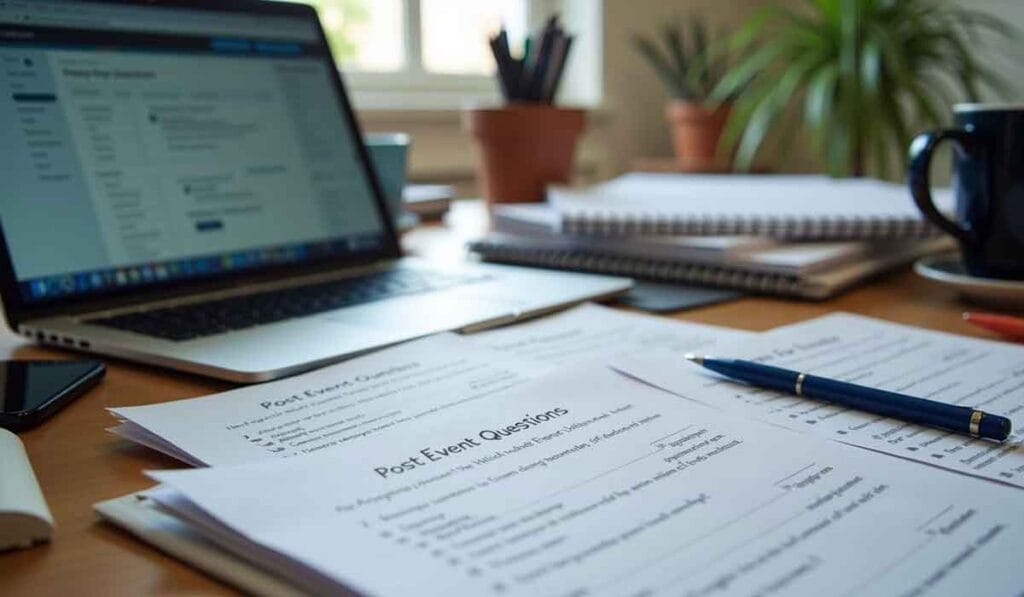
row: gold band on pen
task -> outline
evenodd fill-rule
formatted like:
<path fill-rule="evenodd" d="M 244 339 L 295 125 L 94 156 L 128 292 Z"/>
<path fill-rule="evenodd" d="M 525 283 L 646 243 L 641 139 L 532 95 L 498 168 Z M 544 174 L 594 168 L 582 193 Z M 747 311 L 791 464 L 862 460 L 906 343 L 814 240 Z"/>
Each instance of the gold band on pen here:
<path fill-rule="evenodd" d="M 984 415 L 983 411 L 974 410 L 971 415 L 969 426 L 969 434 L 975 437 L 980 437 L 980 423 Z"/>
<path fill-rule="evenodd" d="M 805 373 L 799 373 L 796 380 L 795 385 L 795 394 L 799 396 L 803 396 L 802 390 L 802 386 L 806 375 Z"/>

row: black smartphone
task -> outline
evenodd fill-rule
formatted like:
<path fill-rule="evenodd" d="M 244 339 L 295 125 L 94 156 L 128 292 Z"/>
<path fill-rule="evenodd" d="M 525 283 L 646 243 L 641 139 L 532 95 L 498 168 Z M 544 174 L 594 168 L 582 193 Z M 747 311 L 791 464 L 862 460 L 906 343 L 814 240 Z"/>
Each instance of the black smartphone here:
<path fill-rule="evenodd" d="M 73 361 L 45 361 L 22 360 L 18 361 L 0 361 L 0 427 L 15 431 L 27 429 L 39 424 L 63 406 L 96 384 L 104 376 L 105 368 L 101 362 L 89 360 Z"/>

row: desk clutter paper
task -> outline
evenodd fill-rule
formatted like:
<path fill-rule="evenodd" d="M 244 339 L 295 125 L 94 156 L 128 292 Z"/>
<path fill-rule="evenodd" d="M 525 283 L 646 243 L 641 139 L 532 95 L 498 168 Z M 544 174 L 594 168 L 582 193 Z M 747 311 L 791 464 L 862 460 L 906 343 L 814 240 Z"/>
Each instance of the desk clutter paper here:
<path fill-rule="evenodd" d="M 713 326 L 660 320 L 588 304 L 556 316 L 470 337 L 443 333 L 288 379 L 194 399 L 143 406 L 109 409 L 123 422 L 111 431 L 194 466 L 218 466 L 335 450 L 353 440 L 394 427 L 417 425 L 439 413 L 490 397 L 535 378 L 557 366 L 575 360 L 600 359 L 654 349 L 675 353 L 709 348 L 717 339 L 746 337 L 751 334 Z"/>
<path fill-rule="evenodd" d="M 1024 542 L 1024 501 L 1020 500 L 1019 444 L 993 444 L 725 382 L 683 362 L 682 352 L 752 357 L 939 399 L 967 401 L 1012 418 L 1020 430 L 1024 359 L 1015 347 L 916 330 L 858 316 L 836 315 L 759 334 L 647 317 L 590 305 L 524 324 L 467 336 L 442 333 L 300 376 L 203 398 L 112 410 L 124 422 L 114 431 L 204 469 L 148 472 L 162 484 L 143 496 L 97 504 L 99 513 L 182 558 L 202 557 L 207 570 L 261 593 L 260 576 L 245 572 L 244 561 L 286 584 L 271 584 L 317 594 L 351 591 L 377 595 L 676 595 L 791 594 L 1002 595 L 1019 593 L 1024 584 L 1018 553 Z M 881 451 L 1001 481 L 996 483 L 885 455 Z M 127 500 L 151 506 L 125 510 Z"/>
<path fill-rule="evenodd" d="M 342 586 L 372 595 L 584 595 L 884 594 L 1007 595 L 1021 589 L 1019 547 L 1024 541 L 1024 504 L 1015 490 L 734 417 L 646 386 L 596 364 L 564 371 L 439 416 L 418 428 L 394 427 L 352 442 L 350 450 L 238 466 L 148 473 L 166 486 L 152 495 L 164 508 L 224 547 L 282 575 L 314 594 L 337 593 Z"/>
<path fill-rule="evenodd" d="M 722 343 L 715 348 L 717 355 L 746 359 L 944 402 L 975 407 L 1012 419 L 1015 432 L 1004 444 L 966 436 L 734 382 L 680 362 L 677 354 L 669 352 L 622 357 L 611 362 L 616 369 L 676 394 L 740 416 L 759 419 L 780 426 L 963 473 L 1024 487 L 1024 347 L 929 331 L 850 314 L 835 314 L 772 330 L 737 343 Z"/>
<path fill-rule="evenodd" d="M 753 333 L 716 326 L 670 320 L 616 310 L 592 304 L 586 304 L 564 312 L 526 323 L 470 335 L 467 339 L 480 346 L 551 369 L 582 361 L 599 361 L 605 364 L 615 357 L 660 351 L 681 355 L 700 347 L 710 348 L 720 342 L 750 338 Z"/>

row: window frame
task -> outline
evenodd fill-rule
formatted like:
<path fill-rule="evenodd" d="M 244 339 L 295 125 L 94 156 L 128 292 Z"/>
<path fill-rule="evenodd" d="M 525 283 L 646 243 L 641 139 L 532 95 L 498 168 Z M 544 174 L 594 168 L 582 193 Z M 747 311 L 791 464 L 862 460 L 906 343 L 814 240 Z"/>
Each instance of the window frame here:
<path fill-rule="evenodd" d="M 425 70 L 422 57 L 422 24 L 420 0 L 402 0 L 404 20 L 403 25 L 404 57 L 403 68 L 392 72 L 376 72 L 360 71 L 342 67 L 347 84 L 358 106 L 370 108 L 423 108 L 454 107 L 465 103 L 495 101 L 499 99 L 497 84 L 493 75 L 434 73 Z M 532 29 L 548 15 L 560 9 L 563 0 L 526 0 L 528 26 Z"/>

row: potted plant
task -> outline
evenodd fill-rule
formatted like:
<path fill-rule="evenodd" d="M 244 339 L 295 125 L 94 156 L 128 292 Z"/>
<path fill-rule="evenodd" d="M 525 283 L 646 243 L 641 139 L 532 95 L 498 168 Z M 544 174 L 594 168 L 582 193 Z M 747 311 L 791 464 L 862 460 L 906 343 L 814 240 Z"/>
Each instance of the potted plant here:
<path fill-rule="evenodd" d="M 725 54 L 719 50 L 712 51 L 705 21 L 692 17 L 687 26 L 669 25 L 660 32 L 660 36 L 634 35 L 632 41 L 635 48 L 661 80 L 672 99 L 666 108 L 666 116 L 672 128 L 672 136 L 676 159 L 682 168 L 696 171 L 714 169 L 717 165 L 716 152 L 723 129 L 730 113 L 734 96 L 740 92 L 739 87 L 726 97 L 719 100 L 711 100 L 711 94 L 727 70 Z"/>
<path fill-rule="evenodd" d="M 745 92 L 736 102 L 724 139 L 725 145 L 736 148 L 736 166 L 747 169 L 769 131 L 785 117 L 801 118 L 832 176 L 865 175 L 869 156 L 878 175 L 887 175 L 893 149 L 902 157 L 915 130 L 940 124 L 952 104 L 963 99 L 976 100 L 982 84 L 1001 92 L 1007 88 L 1001 78 L 978 60 L 974 52 L 986 30 L 1011 37 L 1014 30 L 989 15 L 953 5 L 945 0 L 804 0 L 801 11 L 774 5 L 763 9 L 735 34 L 730 45 L 745 55 L 722 80 L 712 97 L 731 98 L 741 87 Z M 791 145 L 790 136 L 800 128 L 786 122 L 781 148 Z"/>
<path fill-rule="evenodd" d="M 557 106 L 555 101 L 574 38 L 563 30 L 556 15 L 551 17 L 536 35 L 526 38 L 522 54 L 516 57 L 510 48 L 507 32 L 503 29 L 489 41 L 497 68 L 496 76 L 505 101 L 503 106 L 473 108 L 464 113 L 465 128 L 472 134 L 478 148 L 478 177 L 484 197 L 491 203 L 540 201 L 544 199 L 547 185 L 568 183 L 572 173 L 577 142 L 585 127 L 586 115 L 582 109 Z"/>

